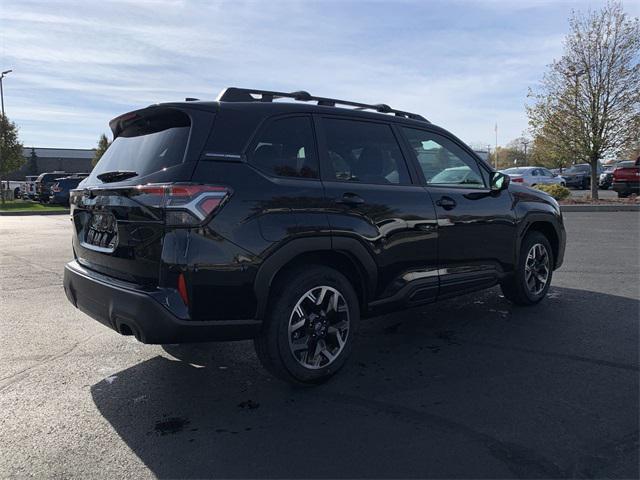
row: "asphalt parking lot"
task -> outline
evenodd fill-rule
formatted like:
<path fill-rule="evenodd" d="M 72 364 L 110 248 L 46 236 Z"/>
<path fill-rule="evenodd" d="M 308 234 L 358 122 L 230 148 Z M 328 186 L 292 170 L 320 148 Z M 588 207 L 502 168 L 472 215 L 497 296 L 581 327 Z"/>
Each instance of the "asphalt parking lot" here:
<path fill-rule="evenodd" d="M 374 319 L 364 324 L 360 341 L 348 367 L 330 382 L 317 388 L 296 389 L 271 378 L 259 365 L 250 342 L 165 347 L 141 345 L 130 337 L 121 337 L 73 309 L 62 292 L 62 266 L 71 257 L 69 220 L 66 216 L 0 217 L 0 477 L 232 477 L 456 477 L 527 478 L 590 477 L 638 478 L 639 368 L 638 364 L 639 276 L 639 217 L 637 212 L 597 213 L 567 213 L 568 244 L 565 264 L 555 275 L 548 300 L 533 308 L 516 308 L 502 298 L 497 288 L 401 314 Z"/>

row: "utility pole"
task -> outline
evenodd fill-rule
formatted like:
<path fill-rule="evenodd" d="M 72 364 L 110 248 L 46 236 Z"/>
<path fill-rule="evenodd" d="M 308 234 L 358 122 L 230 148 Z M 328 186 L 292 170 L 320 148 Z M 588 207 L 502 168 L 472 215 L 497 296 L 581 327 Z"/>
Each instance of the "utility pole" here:
<path fill-rule="evenodd" d="M 3 90 L 3 84 L 2 80 L 7 74 L 12 72 L 11 68 L 10 70 L 2 71 L 0 74 L 0 95 L 1 111 L 3 118 L 5 115 L 4 103 Z"/>
<path fill-rule="evenodd" d="M 525 166 L 528 166 L 527 151 L 527 147 L 530 142 L 531 141 L 525 140 L 524 141 L 523 139 L 522 144 L 524 147 L 524 160 Z"/>
<path fill-rule="evenodd" d="M 4 147 L 4 138 L 5 134 L 4 129 L 4 125 L 6 120 L 4 106 L 3 88 L 2 81 L 7 74 L 12 72 L 12 70 L 8 70 L 0 72 L 0 101 L 2 118 L 0 120 L 0 129 L 1 127 L 0 136 L 0 164 L 2 164 L 2 151 Z M 5 200 L 4 183 L 0 177 L 0 195 L 3 206 Z"/>
<path fill-rule="evenodd" d="M 498 167 L 498 126 L 496 121 L 495 126 L 495 145 L 494 158 L 495 156 L 494 163 L 494 167 L 497 171 Z"/>

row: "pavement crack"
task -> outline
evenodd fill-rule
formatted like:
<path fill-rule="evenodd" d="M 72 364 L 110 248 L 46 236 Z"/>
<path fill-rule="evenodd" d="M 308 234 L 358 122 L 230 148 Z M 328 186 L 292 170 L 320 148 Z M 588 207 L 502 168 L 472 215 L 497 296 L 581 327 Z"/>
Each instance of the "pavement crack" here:
<path fill-rule="evenodd" d="M 472 341 L 460 339 L 460 341 L 466 344 L 480 346 L 495 349 L 527 353 L 540 356 L 556 358 L 560 358 L 594 364 L 596 365 L 622 369 L 636 372 L 640 371 L 640 367 L 623 363 L 597 359 L 590 358 L 577 355 L 559 353 L 555 352 L 548 352 L 531 349 L 523 347 L 507 346 L 488 342 Z"/>
<path fill-rule="evenodd" d="M 43 366 L 72 353 L 76 348 L 83 344 L 88 342 L 100 334 L 92 335 L 76 342 L 65 350 L 56 354 L 47 356 L 42 360 L 32 365 L 10 375 L 0 378 L 0 393 L 6 391 L 11 386 L 20 381 L 24 378 L 33 370 Z"/>
<path fill-rule="evenodd" d="M 501 440 L 490 435 L 476 430 L 471 427 L 447 418 L 424 411 L 387 402 L 359 397 L 353 395 L 325 393 L 320 396 L 340 403 L 362 407 L 408 421 L 412 423 L 420 423 L 454 433 L 459 433 L 485 447 L 493 457 L 500 461 L 517 477 L 560 478 L 566 478 L 569 473 L 558 465 L 537 452 L 531 449 L 518 444 Z"/>

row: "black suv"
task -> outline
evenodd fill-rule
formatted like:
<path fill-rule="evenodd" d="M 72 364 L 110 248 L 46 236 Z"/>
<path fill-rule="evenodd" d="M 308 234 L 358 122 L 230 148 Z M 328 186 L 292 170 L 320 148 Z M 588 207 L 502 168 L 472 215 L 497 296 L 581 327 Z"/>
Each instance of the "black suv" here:
<path fill-rule="evenodd" d="M 534 304 L 547 295 L 553 272 L 564 260 L 565 231 L 559 205 L 546 193 L 509 183 L 509 177 L 495 171 L 455 136 L 415 114 L 395 110 L 386 105 L 370 105 L 312 96 L 306 92 L 288 93 L 228 88 L 214 101 L 190 101 L 154 105 L 117 117 L 109 123 L 115 140 L 90 175 L 71 194 L 74 260 L 65 267 L 64 288 L 73 305 L 117 332 L 154 344 L 253 338 L 259 358 L 272 373 L 290 381 L 308 383 L 323 381 L 342 367 L 352 349 L 360 318 L 431 302 L 500 284 L 506 297 L 518 304 Z"/>

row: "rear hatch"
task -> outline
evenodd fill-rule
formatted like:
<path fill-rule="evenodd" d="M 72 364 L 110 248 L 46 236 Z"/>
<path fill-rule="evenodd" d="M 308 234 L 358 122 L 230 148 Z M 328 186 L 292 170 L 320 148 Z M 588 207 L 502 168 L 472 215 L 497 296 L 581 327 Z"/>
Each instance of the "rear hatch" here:
<path fill-rule="evenodd" d="M 113 277 L 143 285 L 158 285 L 160 276 L 163 240 L 168 229 L 166 212 L 167 202 L 173 191 L 180 190 L 175 185 L 187 185 L 213 123 L 214 112 L 177 106 L 154 106 L 115 118 L 110 124 L 114 135 L 114 140 L 93 170 L 71 193 L 71 204 L 74 233 L 73 245 L 77 260 L 85 267 Z"/>

